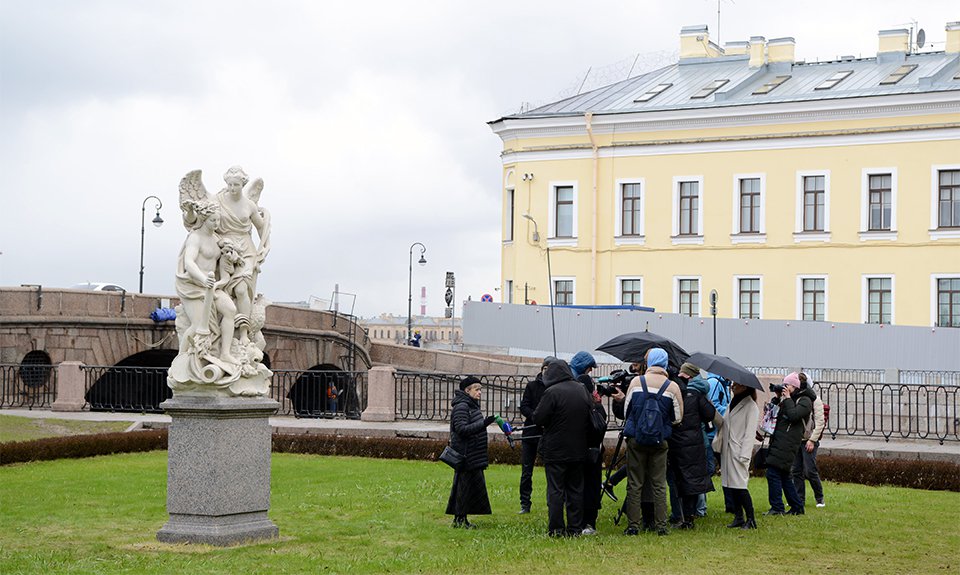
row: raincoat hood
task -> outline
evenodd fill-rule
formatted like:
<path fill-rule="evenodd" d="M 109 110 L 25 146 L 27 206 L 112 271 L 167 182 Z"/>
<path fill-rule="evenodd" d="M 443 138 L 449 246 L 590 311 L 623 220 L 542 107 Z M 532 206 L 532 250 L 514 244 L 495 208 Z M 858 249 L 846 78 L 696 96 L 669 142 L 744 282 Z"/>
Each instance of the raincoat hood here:
<path fill-rule="evenodd" d="M 569 363 L 569 366 L 572 371 L 574 376 L 577 377 L 585 373 L 588 368 L 596 367 L 596 362 L 593 356 L 589 353 L 584 351 L 580 351 L 573 356 Z"/>
<path fill-rule="evenodd" d="M 563 381 L 574 380 L 575 378 L 569 366 L 565 361 L 558 359 L 549 363 L 543 375 L 543 380 L 545 387 L 549 387 L 554 384 Z"/>

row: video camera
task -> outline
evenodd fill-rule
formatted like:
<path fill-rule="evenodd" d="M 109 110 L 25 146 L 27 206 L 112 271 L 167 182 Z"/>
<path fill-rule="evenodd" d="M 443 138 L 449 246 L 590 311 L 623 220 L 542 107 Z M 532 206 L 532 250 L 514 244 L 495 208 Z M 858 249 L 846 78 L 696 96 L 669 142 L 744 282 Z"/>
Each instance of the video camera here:
<path fill-rule="evenodd" d="M 785 389 L 785 384 L 769 384 L 769 390 L 778 396 L 782 395 Z"/>
<path fill-rule="evenodd" d="M 616 388 L 620 388 L 620 390 L 626 392 L 627 383 L 632 374 L 625 370 L 614 370 L 609 376 L 603 376 L 596 379 L 597 384 L 596 387 L 597 393 L 601 396 L 612 396 Z"/>

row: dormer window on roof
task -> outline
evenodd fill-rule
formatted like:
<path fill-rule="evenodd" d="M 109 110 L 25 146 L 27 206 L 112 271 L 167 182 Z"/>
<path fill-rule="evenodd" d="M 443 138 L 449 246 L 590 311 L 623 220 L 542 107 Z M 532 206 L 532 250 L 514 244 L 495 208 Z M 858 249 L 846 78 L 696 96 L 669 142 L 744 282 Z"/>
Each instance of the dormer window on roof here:
<path fill-rule="evenodd" d="M 791 78 L 791 75 L 784 75 L 780 76 L 777 76 L 751 93 L 754 95 L 762 95 L 767 94 Z"/>
<path fill-rule="evenodd" d="M 634 100 L 634 102 L 647 102 L 649 101 L 669 88 L 674 84 L 670 83 L 663 83 L 656 86 L 652 88 Z"/>
<path fill-rule="evenodd" d="M 852 69 L 847 71 L 841 71 L 837 72 L 817 86 L 816 85 L 815 90 L 827 90 L 832 88 L 853 73 Z"/>
<path fill-rule="evenodd" d="M 880 82 L 880 85 L 892 85 L 896 84 L 915 69 L 919 66 L 915 64 L 911 64 L 909 65 L 902 65 L 900 66 L 884 80 Z"/>
<path fill-rule="evenodd" d="M 715 80 L 710 84 L 702 88 L 696 93 L 691 96 L 691 99 L 701 99 L 706 98 L 728 83 L 730 79 L 718 79 L 720 80 Z"/>

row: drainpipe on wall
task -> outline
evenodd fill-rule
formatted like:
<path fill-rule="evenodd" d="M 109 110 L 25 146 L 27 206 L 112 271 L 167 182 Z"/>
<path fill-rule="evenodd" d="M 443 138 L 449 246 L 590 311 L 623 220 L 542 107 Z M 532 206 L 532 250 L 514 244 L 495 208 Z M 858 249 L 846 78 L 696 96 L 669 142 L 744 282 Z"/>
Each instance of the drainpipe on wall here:
<path fill-rule="evenodd" d="M 592 130 L 592 112 L 585 113 L 585 124 L 587 133 L 589 137 L 592 149 L 592 173 L 593 177 L 592 184 L 592 213 L 591 256 L 591 294 L 590 305 L 596 305 L 597 251 L 598 203 L 598 148 L 596 144 Z"/>

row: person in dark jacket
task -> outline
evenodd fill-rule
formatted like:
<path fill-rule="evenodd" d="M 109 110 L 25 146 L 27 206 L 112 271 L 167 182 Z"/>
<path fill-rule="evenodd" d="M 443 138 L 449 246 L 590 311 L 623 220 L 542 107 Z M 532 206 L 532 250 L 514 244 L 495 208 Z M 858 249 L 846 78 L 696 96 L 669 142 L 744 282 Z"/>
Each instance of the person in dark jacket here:
<path fill-rule="evenodd" d="M 453 527 L 472 528 L 477 527 L 468 521 L 467 514 L 477 515 L 492 514 L 485 483 L 484 470 L 488 465 L 488 455 L 486 427 L 496 420 L 495 414 L 483 418 L 479 403 L 482 387 L 480 380 L 470 375 L 462 380 L 452 402 L 452 410 L 450 428 L 450 446 L 464 457 L 464 463 L 454 472 L 454 479 L 445 514 L 454 516 Z"/>
<path fill-rule="evenodd" d="M 700 376 L 699 368 L 685 362 L 681 368 L 681 376 L 677 379 L 683 398 L 683 417 L 679 425 L 675 427 L 668 441 L 669 445 L 668 458 L 677 491 L 681 501 L 681 520 L 678 527 L 682 529 L 693 529 L 699 495 L 714 491 L 711 475 L 708 469 L 707 454 L 703 439 L 702 425 L 708 423 L 718 426 L 722 425 L 722 419 L 706 395 L 710 385 Z"/>
<path fill-rule="evenodd" d="M 557 358 L 549 356 L 543 360 L 540 371 L 535 378 L 527 384 L 522 395 L 520 410 L 524 418 L 524 428 L 522 432 L 521 451 L 521 473 L 519 490 L 520 498 L 520 509 L 519 514 L 526 514 L 531 511 L 532 477 L 540 439 L 543 429 L 533 423 L 533 415 L 543 395 L 545 388 L 543 381 L 543 374 L 549 362 Z"/>
<path fill-rule="evenodd" d="M 584 487 L 584 511 L 582 535 L 595 535 L 598 516 L 602 505 L 603 443 L 605 432 L 598 431 L 592 423 L 592 418 L 596 417 L 603 421 L 607 420 L 607 414 L 603 406 L 594 381 L 590 374 L 592 370 L 596 368 L 595 358 L 589 353 L 583 350 L 574 355 L 570 363 L 571 370 L 590 396 L 592 401 L 591 425 L 588 430 L 588 447 L 587 456 L 583 463 Z"/>
<path fill-rule="evenodd" d="M 586 459 L 592 401 L 581 383 L 575 380 L 568 364 L 560 359 L 548 363 L 543 378 L 546 389 L 542 399 L 534 414 L 534 422 L 545 429 L 540 444 L 540 456 L 544 462 L 547 485 L 548 531 L 551 536 L 579 536 L 583 525 L 583 478 L 582 463 Z M 564 519 L 564 508 L 566 508 L 566 523 Z"/>
<path fill-rule="evenodd" d="M 766 475 L 768 483 L 768 497 L 771 508 L 764 515 L 804 515 L 804 504 L 799 500 L 791 474 L 792 465 L 803 440 L 805 421 L 811 416 L 815 394 L 809 389 L 801 390 L 798 374 L 794 372 L 785 377 L 783 381 L 784 389 L 778 400 L 779 410 L 768 453 Z M 785 512 L 781 493 L 786 496 L 790 510 Z"/>

